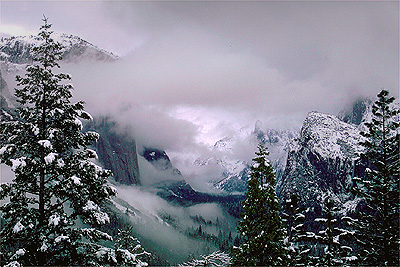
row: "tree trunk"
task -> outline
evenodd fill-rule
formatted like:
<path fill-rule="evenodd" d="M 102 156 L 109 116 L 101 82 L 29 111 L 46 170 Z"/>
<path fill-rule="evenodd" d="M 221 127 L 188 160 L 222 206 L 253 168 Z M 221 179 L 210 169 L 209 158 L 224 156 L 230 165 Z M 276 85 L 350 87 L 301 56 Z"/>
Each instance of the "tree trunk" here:
<path fill-rule="evenodd" d="M 43 145 L 41 148 L 41 162 L 42 166 L 40 171 L 39 192 L 39 225 L 43 225 L 44 224 L 45 216 L 45 164 L 46 166 L 45 157 L 45 153 Z M 46 87 L 47 86 L 43 85 L 43 92 L 41 122 L 40 133 L 40 137 L 43 141 L 45 139 L 46 123 Z"/>

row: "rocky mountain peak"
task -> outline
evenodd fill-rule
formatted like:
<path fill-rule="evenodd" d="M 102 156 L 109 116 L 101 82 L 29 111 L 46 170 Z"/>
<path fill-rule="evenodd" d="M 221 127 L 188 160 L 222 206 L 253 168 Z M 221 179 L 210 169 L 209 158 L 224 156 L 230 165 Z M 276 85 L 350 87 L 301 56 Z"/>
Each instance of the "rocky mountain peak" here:
<path fill-rule="evenodd" d="M 180 171 L 172 165 L 172 164 L 169 157 L 165 151 L 153 148 L 144 148 L 141 154 L 140 152 L 140 155 L 144 157 L 147 161 L 151 163 L 156 170 L 163 171 L 171 172 L 174 176 L 179 176 L 177 177 L 182 178 L 182 175 Z"/>
<path fill-rule="evenodd" d="M 359 143 L 362 138 L 357 127 L 339 120 L 336 116 L 315 112 L 310 112 L 303 123 L 298 144 L 301 147 L 306 147 L 310 150 L 314 151 L 322 157 L 326 159 L 331 158 L 354 158 L 362 149 Z M 291 147 L 296 149 L 296 145 Z"/>
<path fill-rule="evenodd" d="M 304 122 L 300 134 L 299 138 L 293 140 L 289 147 L 287 163 L 282 179 L 278 185 L 278 194 L 284 198 L 289 198 L 291 194 L 297 194 L 303 203 L 309 205 L 314 205 L 326 194 L 331 194 L 336 196 L 338 200 L 343 203 L 351 198 L 350 189 L 352 185 L 352 178 L 355 174 L 354 163 L 358 159 L 358 155 L 363 149 L 359 143 L 363 139 L 356 125 L 349 124 L 340 120 L 336 117 L 331 115 L 315 112 L 310 112 Z"/>
<path fill-rule="evenodd" d="M 364 122 L 367 121 L 372 109 L 372 100 L 367 98 L 360 98 L 355 101 L 350 105 L 339 112 L 338 117 L 341 120 L 345 122 L 350 124 L 359 125 Z"/>

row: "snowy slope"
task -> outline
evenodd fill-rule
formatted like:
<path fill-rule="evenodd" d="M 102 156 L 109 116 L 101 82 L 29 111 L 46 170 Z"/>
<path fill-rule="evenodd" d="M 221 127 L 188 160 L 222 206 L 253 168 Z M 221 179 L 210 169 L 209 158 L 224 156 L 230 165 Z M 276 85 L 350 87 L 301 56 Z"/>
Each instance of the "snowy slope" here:
<path fill-rule="evenodd" d="M 186 183 L 175 183 L 185 190 L 179 190 L 168 185 L 164 188 L 159 188 L 139 186 L 124 186 L 117 183 L 112 183 L 118 192 L 118 196 L 112 200 L 112 209 L 115 214 L 124 221 L 130 223 L 133 227 L 134 235 L 139 239 L 146 250 L 150 252 L 156 257 L 160 259 L 161 262 L 153 261 L 154 265 L 168 266 L 169 265 L 176 266 L 180 263 L 185 261 L 190 255 L 198 257 L 199 255 L 207 253 L 211 248 L 212 251 L 219 249 L 213 240 L 216 240 L 219 232 L 227 234 L 231 232 L 234 238 L 236 235 L 236 219 L 227 214 L 223 206 L 215 201 L 198 201 L 191 203 L 190 199 L 187 199 L 179 205 L 177 201 L 172 201 L 164 195 L 168 188 L 175 190 L 171 194 L 179 194 L 179 198 L 184 196 L 179 193 L 188 192 L 198 194 L 203 198 L 213 196 L 195 192 Z M 201 226 L 203 234 L 213 238 L 207 239 L 190 235 L 190 234 L 197 230 Z M 204 224 L 195 218 L 205 218 Z"/>

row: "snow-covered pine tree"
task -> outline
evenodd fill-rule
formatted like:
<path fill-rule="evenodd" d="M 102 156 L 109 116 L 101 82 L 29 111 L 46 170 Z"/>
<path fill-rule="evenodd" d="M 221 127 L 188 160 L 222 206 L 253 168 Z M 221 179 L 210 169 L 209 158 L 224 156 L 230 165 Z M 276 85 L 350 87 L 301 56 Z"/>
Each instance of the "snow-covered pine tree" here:
<path fill-rule="evenodd" d="M 194 259 L 184 263 L 177 266 L 182 267 L 203 267 L 201 266 L 208 267 L 225 267 L 230 266 L 231 262 L 231 260 L 230 256 L 226 253 L 218 251 L 216 251 L 206 256 L 200 255 L 201 259 Z"/>
<path fill-rule="evenodd" d="M 144 260 L 150 256 L 150 253 L 146 252 L 142 246 L 139 240 L 133 236 L 133 228 L 130 224 L 125 224 L 122 229 L 118 229 L 118 233 L 114 239 L 115 243 L 115 253 L 117 261 L 114 265 L 121 266 L 127 266 L 132 265 L 141 266 L 145 266 L 148 264 Z"/>
<path fill-rule="evenodd" d="M 256 154 L 257 156 L 253 159 L 254 163 L 252 167 L 248 186 L 247 197 L 243 204 L 244 213 L 242 214 L 243 220 L 239 222 L 238 231 L 243 237 L 244 243 L 238 247 L 233 247 L 233 265 L 250 266 L 257 266 L 280 265 L 284 264 L 286 260 L 286 251 L 284 247 L 284 229 L 280 215 L 280 205 L 275 191 L 276 183 L 275 175 L 272 167 L 267 157 L 269 154 L 266 148 L 261 143 Z"/>
<path fill-rule="evenodd" d="M 283 220 L 286 225 L 286 234 L 285 243 L 288 249 L 288 262 L 289 266 L 308 265 L 310 262 L 309 255 L 311 250 L 309 246 L 306 232 L 304 228 L 304 224 L 306 216 L 304 214 L 304 208 L 298 206 L 298 199 L 297 195 L 293 194 L 289 199 L 285 201 L 284 206 L 284 211 L 282 214 Z"/>
<path fill-rule="evenodd" d="M 365 148 L 365 152 L 361 154 L 362 161 L 367 162 L 366 177 L 360 178 L 353 178 L 357 185 L 354 189 L 357 195 L 365 200 L 364 208 L 362 217 L 359 223 L 359 241 L 362 248 L 360 256 L 363 264 L 372 265 L 389 265 L 397 266 L 399 262 L 399 161 L 399 110 L 398 106 L 394 105 L 395 97 L 389 97 L 389 91 L 383 90 L 376 96 L 379 98 L 375 102 L 372 108 L 372 122 L 366 124 L 367 131 L 362 133 L 366 140 L 361 143 Z"/>
<path fill-rule="evenodd" d="M 357 259 L 356 257 L 352 256 L 353 249 L 345 244 L 345 241 L 353 237 L 354 232 L 341 228 L 337 217 L 338 207 L 335 206 L 333 199 L 329 196 L 327 196 L 324 201 L 322 209 L 323 218 L 316 218 L 315 221 L 319 223 L 323 228 L 314 237 L 316 242 L 322 245 L 323 249 L 322 255 L 319 255 L 315 264 L 319 266 L 340 266 L 350 264 L 354 264 Z"/>
<path fill-rule="evenodd" d="M 16 175 L 10 184 L 2 184 L 0 193 L 2 222 L 1 237 L 1 265 L 15 266 L 26 265 L 30 266 L 59 265 L 65 266 L 76 265 L 84 265 L 115 264 L 115 250 L 98 244 L 102 240 L 112 240 L 111 236 L 97 229 L 96 227 L 109 221 L 109 216 L 100 209 L 101 205 L 110 197 L 116 194 L 116 190 L 106 184 L 106 179 L 111 175 L 110 171 L 103 169 L 92 161 L 96 156 L 95 152 L 87 147 L 100 137 L 94 132 L 82 133 L 82 120 L 92 119 L 84 109 L 83 102 L 71 103 L 72 85 L 65 82 L 71 77 L 64 73 L 55 74 L 53 70 L 60 67 L 57 62 L 61 59 L 61 45 L 51 38 L 50 25 L 45 17 L 37 38 L 38 46 L 32 49 L 36 59 L 33 65 L 27 66 L 25 77 L 16 76 L 17 86 L 15 96 L 19 106 L 16 110 L 16 115 L 13 120 L 0 122 L 0 133 L 3 144 L 0 148 L 0 162 L 10 166 Z"/>

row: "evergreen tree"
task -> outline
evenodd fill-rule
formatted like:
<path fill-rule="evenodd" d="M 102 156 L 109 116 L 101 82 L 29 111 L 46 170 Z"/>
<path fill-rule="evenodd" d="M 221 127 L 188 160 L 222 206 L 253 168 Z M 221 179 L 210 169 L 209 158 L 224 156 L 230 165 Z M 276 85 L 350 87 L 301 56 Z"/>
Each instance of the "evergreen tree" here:
<path fill-rule="evenodd" d="M 257 266 L 280 265 L 284 264 L 286 258 L 283 239 L 284 237 L 284 230 L 280 216 L 280 208 L 278 199 L 275 192 L 276 182 L 275 175 L 269 160 L 266 158 L 269 154 L 266 148 L 260 144 L 256 153 L 257 156 L 252 160 L 255 162 L 251 169 L 250 177 L 248 184 L 247 198 L 243 203 L 244 214 L 242 214 L 243 220 L 239 222 L 238 231 L 243 236 L 244 242 L 240 247 L 234 247 L 233 252 L 234 256 L 233 261 L 233 265 L 252 266 Z"/>
<path fill-rule="evenodd" d="M 184 263 L 177 266 L 182 267 L 202 267 L 200 266 L 209 267 L 226 267 L 230 265 L 231 263 L 231 259 L 229 255 L 223 252 L 217 251 L 205 256 L 201 255 L 201 259 L 194 259 Z"/>
<path fill-rule="evenodd" d="M 398 118 L 399 110 L 394 104 L 395 97 L 389 97 L 388 91 L 382 90 L 372 108 L 372 122 L 366 124 L 367 131 L 362 133 L 366 140 L 361 143 L 365 148 L 365 152 L 361 154 L 361 159 L 367 164 L 366 177 L 354 179 L 357 185 L 354 189 L 357 195 L 365 200 L 363 214 L 358 224 L 360 229 L 359 242 L 362 248 L 360 255 L 363 264 L 376 265 L 399 265 L 399 116 Z"/>
<path fill-rule="evenodd" d="M 285 242 L 288 249 L 288 262 L 290 266 L 302 265 L 306 265 L 310 263 L 308 256 L 311 250 L 308 245 L 307 235 L 305 229 L 304 230 L 305 215 L 303 214 L 304 210 L 298 204 L 298 200 L 297 195 L 293 194 L 290 199 L 286 200 L 284 207 L 283 220 L 286 225 L 286 235 Z"/>
<path fill-rule="evenodd" d="M 3 144 L 0 148 L 0 162 L 10 166 L 16 175 L 11 184 L 2 184 L 0 194 L 3 225 L 0 233 L 2 240 L 1 245 L 2 263 L 11 266 L 27 265 L 32 266 L 55 265 L 86 265 L 115 264 L 115 250 L 99 245 L 100 240 L 112 240 L 111 236 L 99 230 L 97 227 L 110 221 L 108 215 L 100 209 L 103 203 L 117 192 L 105 183 L 112 172 L 103 169 L 91 161 L 96 157 L 96 153 L 87 147 L 98 139 L 98 134 L 94 132 L 82 133 L 82 120 L 92 119 L 90 115 L 84 111 L 84 102 L 71 103 L 72 86 L 66 82 L 70 79 L 69 75 L 61 73 L 56 74 L 52 71 L 59 67 L 58 62 L 61 58 L 62 46 L 51 38 L 50 26 L 45 18 L 37 38 L 38 46 L 32 49 L 35 55 L 34 64 L 27 67 L 25 77 L 16 76 L 17 86 L 15 96 L 19 106 L 16 110 L 16 115 L 13 120 L 0 122 L 0 134 Z M 83 223 L 83 228 L 77 227 L 77 222 Z"/>
<path fill-rule="evenodd" d="M 315 236 L 316 241 L 324 247 L 322 255 L 319 255 L 316 265 L 325 266 L 338 266 L 352 264 L 358 259 L 352 255 L 353 249 L 345 244 L 345 241 L 350 239 L 355 233 L 341 227 L 337 217 L 337 212 L 339 209 L 334 205 L 334 201 L 328 196 L 325 200 L 322 208 L 323 216 L 322 218 L 316 218 L 315 221 L 319 223 L 323 228 Z"/>
<path fill-rule="evenodd" d="M 142 259 L 150 257 L 150 253 L 146 252 L 142 246 L 139 240 L 133 236 L 132 231 L 133 233 L 133 227 L 127 223 L 122 229 L 118 229 L 118 233 L 115 239 L 115 252 L 117 263 L 117 265 L 122 266 L 136 265 L 139 266 L 145 266 L 148 264 Z"/>

